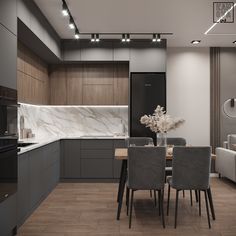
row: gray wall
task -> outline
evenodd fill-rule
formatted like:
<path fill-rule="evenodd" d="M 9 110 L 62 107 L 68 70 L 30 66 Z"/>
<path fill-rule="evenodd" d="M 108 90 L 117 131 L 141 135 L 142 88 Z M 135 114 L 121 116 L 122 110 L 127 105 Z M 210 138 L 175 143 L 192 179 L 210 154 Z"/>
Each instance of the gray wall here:
<path fill-rule="evenodd" d="M 186 138 L 187 144 L 196 145 L 210 145 L 210 61 L 209 48 L 183 48 L 179 47 L 177 48 L 168 48 L 167 53 L 167 113 L 171 115 L 185 119 L 185 123 L 179 128 L 169 133 L 168 136 L 177 136 Z"/>
<path fill-rule="evenodd" d="M 232 98 L 236 98 L 236 48 L 230 47 L 232 48 L 221 48 L 220 55 L 220 90 L 221 98 L 220 96 L 221 108 L 221 143 L 226 140 L 228 134 L 236 134 L 236 119 L 233 119 L 226 116 L 222 111 L 222 106 L 224 102 L 228 99 Z"/>

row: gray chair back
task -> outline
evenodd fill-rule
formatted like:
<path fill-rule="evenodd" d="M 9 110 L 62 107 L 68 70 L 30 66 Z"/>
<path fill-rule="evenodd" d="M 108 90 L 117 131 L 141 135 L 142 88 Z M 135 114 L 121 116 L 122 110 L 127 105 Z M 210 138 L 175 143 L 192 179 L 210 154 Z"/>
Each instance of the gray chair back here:
<path fill-rule="evenodd" d="M 227 136 L 228 145 L 228 149 L 233 150 L 235 150 L 236 152 L 236 147 L 233 145 L 236 144 L 236 134 L 231 134 Z"/>
<path fill-rule="evenodd" d="M 211 147 L 173 147 L 172 174 L 172 186 L 177 189 L 182 190 L 187 189 L 198 189 L 205 190 L 209 188 L 210 167 L 211 163 Z"/>
<path fill-rule="evenodd" d="M 129 147 L 131 145 L 140 146 L 144 146 L 149 144 L 149 142 L 153 142 L 153 139 L 149 137 L 128 137 L 130 138 L 126 138 L 125 143 L 126 143 L 126 147 Z"/>
<path fill-rule="evenodd" d="M 156 190 L 164 188 L 165 178 L 165 171 L 166 151 L 165 147 L 129 147 L 128 150 L 128 186 L 130 189 L 145 190 L 149 190 L 156 189 Z"/>
<path fill-rule="evenodd" d="M 186 140 L 184 138 L 178 137 L 168 137 L 167 140 L 167 145 L 182 146 L 186 146 Z"/>

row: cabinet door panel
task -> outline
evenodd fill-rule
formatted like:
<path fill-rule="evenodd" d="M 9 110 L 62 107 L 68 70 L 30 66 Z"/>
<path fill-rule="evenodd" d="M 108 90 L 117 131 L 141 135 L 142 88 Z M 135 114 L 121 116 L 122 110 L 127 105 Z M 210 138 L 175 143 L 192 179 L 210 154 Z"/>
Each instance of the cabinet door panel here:
<path fill-rule="evenodd" d="M 80 176 L 80 140 L 65 140 L 64 143 L 64 166 L 64 177 L 67 178 L 79 178 Z"/>
<path fill-rule="evenodd" d="M 0 67 L 1 77 L 0 82 L 0 86 L 8 87 L 14 89 L 16 89 L 16 73 L 17 67 L 16 63 L 17 53 L 17 40 L 16 36 L 11 33 L 5 28 L 1 25 L 0 26 L 0 50 L 1 54 L 4 58 L 1 59 Z"/>
<path fill-rule="evenodd" d="M 42 149 L 37 149 L 30 152 L 29 151 L 30 175 L 30 208 L 34 208 L 41 199 L 43 195 L 43 167 L 42 169 L 43 163 L 43 153 Z"/>
<path fill-rule="evenodd" d="M 29 172 L 30 171 L 29 158 L 28 153 L 24 153 L 26 154 L 21 154 L 18 159 L 18 182 L 17 201 L 17 219 L 18 225 L 21 225 L 28 214 L 30 209 L 29 200 L 29 183 L 30 179 Z"/>
<path fill-rule="evenodd" d="M 113 178 L 112 163 L 113 160 L 111 159 L 81 159 L 81 177 L 84 178 Z"/>
<path fill-rule="evenodd" d="M 96 139 L 92 140 L 81 140 L 81 149 L 90 149 L 88 150 L 93 149 L 113 149 L 113 140 Z"/>
<path fill-rule="evenodd" d="M 8 198 L 0 204 L 0 235 L 3 236 L 11 236 L 13 228 L 17 225 L 16 213 L 17 203 L 17 195 L 15 194 Z"/>
<path fill-rule="evenodd" d="M 114 104 L 113 91 L 113 85 L 84 85 L 83 88 L 83 105 L 112 105 Z"/>
<path fill-rule="evenodd" d="M 94 149 L 92 150 L 81 150 L 81 158 L 91 158 L 98 159 L 96 158 L 100 159 L 98 158 L 102 159 L 100 158 L 108 159 L 112 159 L 113 157 L 113 150 L 109 149 L 99 150 Z"/>
<path fill-rule="evenodd" d="M 114 61 L 129 61 L 130 57 L 130 48 L 121 43 L 114 43 Z"/>
<path fill-rule="evenodd" d="M 130 72 L 165 72 L 166 70 L 166 49 L 164 48 L 146 48 L 144 44 L 143 48 L 141 45 L 136 45 L 140 47 L 131 48 L 130 55 Z"/>
<path fill-rule="evenodd" d="M 67 104 L 70 105 L 82 105 L 82 95 L 83 77 L 83 67 L 80 63 L 80 65 L 70 65 L 66 67 L 67 85 Z"/>
<path fill-rule="evenodd" d="M 100 42 L 99 45 L 93 44 L 92 44 L 89 42 L 82 42 L 81 45 L 81 60 L 84 61 L 112 61 L 113 59 L 113 50 L 112 43 L 110 42 Z"/>
<path fill-rule="evenodd" d="M 117 105 L 128 105 L 129 87 L 129 65 L 126 63 L 121 63 L 114 65 L 114 104 Z"/>

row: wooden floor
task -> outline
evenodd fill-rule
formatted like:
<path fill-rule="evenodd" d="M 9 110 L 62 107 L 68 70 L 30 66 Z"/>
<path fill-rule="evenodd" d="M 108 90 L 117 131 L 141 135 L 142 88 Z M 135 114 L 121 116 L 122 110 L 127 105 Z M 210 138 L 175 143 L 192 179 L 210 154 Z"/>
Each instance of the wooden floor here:
<path fill-rule="evenodd" d="M 128 230 L 128 218 L 125 213 L 125 207 L 123 207 L 120 221 L 116 221 L 117 202 L 116 204 L 117 184 L 105 183 L 100 184 L 88 183 L 60 183 L 56 188 L 25 223 L 19 230 L 18 236 L 92 236 L 96 235 L 101 236 L 106 236 L 110 235 L 115 236 L 121 235 L 150 236 L 156 235 L 171 236 L 236 236 L 236 185 L 229 181 L 216 178 L 212 178 L 211 185 L 216 214 L 216 221 L 212 222 L 212 229 L 208 228 L 204 201 L 202 196 L 202 217 L 198 216 L 198 210 L 196 202 L 191 208 L 188 191 L 184 199 L 181 194 L 179 205 L 179 216 L 177 229 L 173 228 L 174 220 L 174 196 L 175 191 L 172 190 L 170 210 L 170 216 L 166 218 L 166 229 L 163 229 L 157 208 L 154 208 L 153 199 L 151 199 L 148 191 L 139 191 L 135 193 L 135 201 L 132 228 Z M 165 191 L 165 211 L 166 207 L 167 191 Z"/>

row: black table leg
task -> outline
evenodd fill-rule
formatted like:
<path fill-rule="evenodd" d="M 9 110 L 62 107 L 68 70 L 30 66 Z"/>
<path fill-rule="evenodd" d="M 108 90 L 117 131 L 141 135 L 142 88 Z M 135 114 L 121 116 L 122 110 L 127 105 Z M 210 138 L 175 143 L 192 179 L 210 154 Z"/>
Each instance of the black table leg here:
<path fill-rule="evenodd" d="M 128 162 L 126 160 L 122 160 L 122 163 L 120 175 L 119 184 L 117 196 L 117 202 L 119 202 L 120 194 L 121 187 L 122 177 L 124 174 L 125 168 L 127 168 L 127 162 L 125 165 L 125 161 Z"/>
<path fill-rule="evenodd" d="M 127 176 L 127 160 L 123 160 L 122 163 L 123 170 L 122 171 L 120 182 L 119 188 L 118 199 L 119 200 L 118 203 L 117 216 L 117 220 L 121 219 L 120 218 L 120 216 L 122 205 L 124 192 Z"/>
<path fill-rule="evenodd" d="M 215 220 L 215 214 L 213 202 L 212 197 L 210 186 L 207 190 L 207 193 L 209 201 L 210 208 L 213 220 Z"/>

